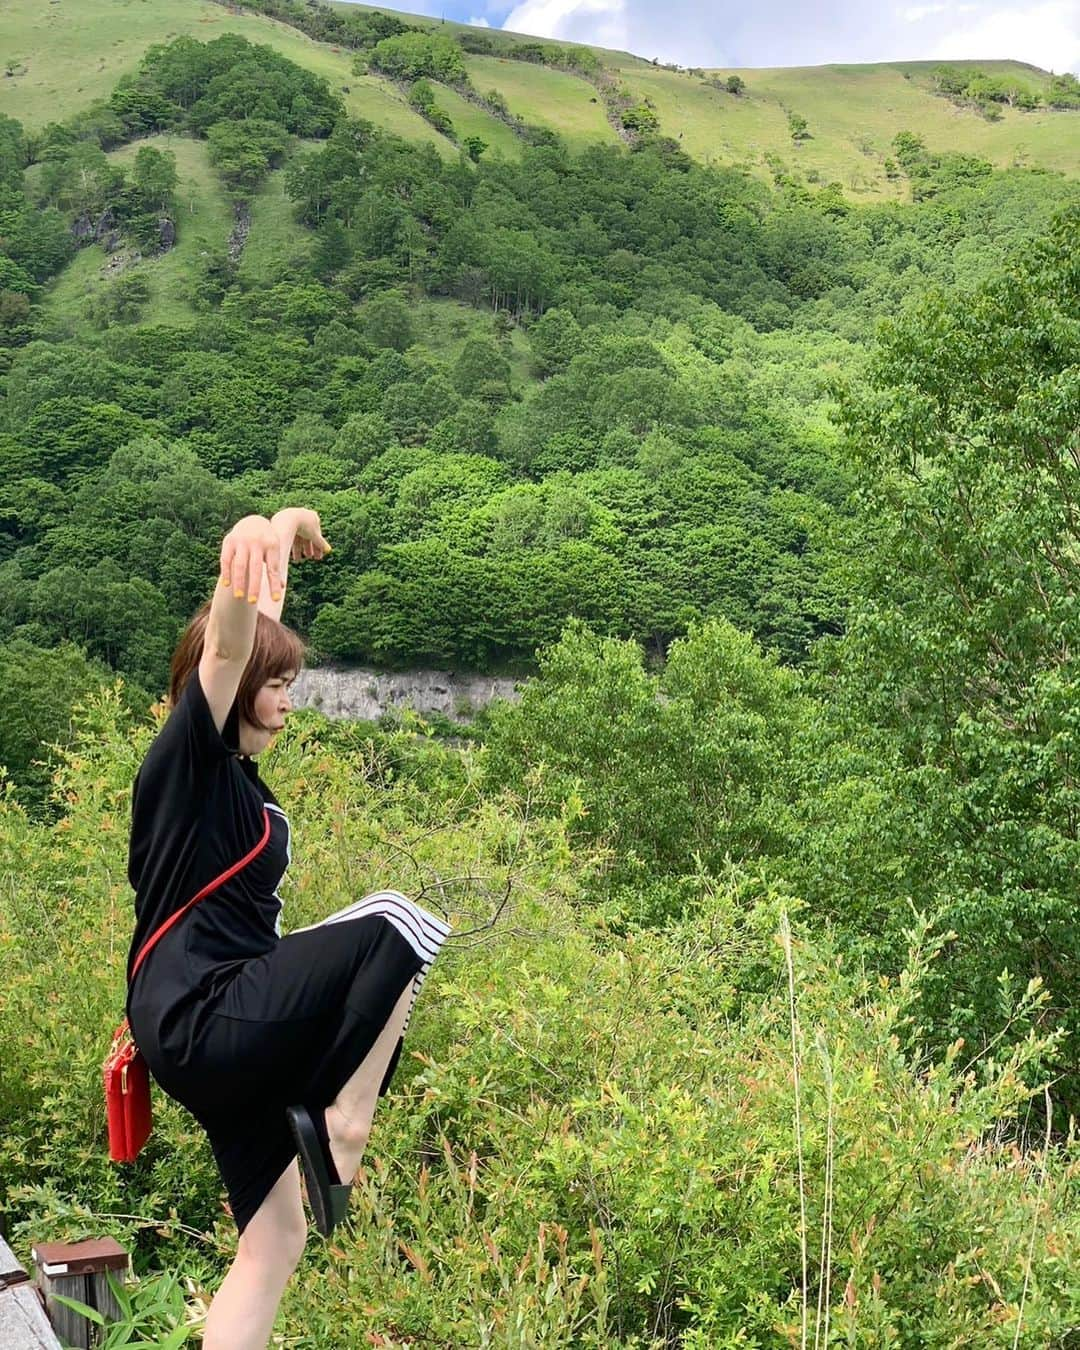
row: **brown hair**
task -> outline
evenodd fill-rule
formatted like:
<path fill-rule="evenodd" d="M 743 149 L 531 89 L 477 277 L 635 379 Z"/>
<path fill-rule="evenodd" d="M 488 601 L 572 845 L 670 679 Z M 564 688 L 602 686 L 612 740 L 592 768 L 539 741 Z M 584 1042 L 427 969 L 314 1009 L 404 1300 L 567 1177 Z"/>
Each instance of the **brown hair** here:
<path fill-rule="evenodd" d="M 298 635 L 285 625 L 259 611 L 252 651 L 244 670 L 237 696 L 239 712 L 243 719 L 259 730 L 269 730 L 255 717 L 254 702 L 259 690 L 268 680 L 281 677 L 288 671 L 298 674 L 303 664 L 306 648 Z M 170 708 L 175 706 L 187 681 L 198 666 L 203 652 L 205 632 L 212 601 L 208 600 L 200 607 L 180 638 L 171 660 L 168 700 Z"/>

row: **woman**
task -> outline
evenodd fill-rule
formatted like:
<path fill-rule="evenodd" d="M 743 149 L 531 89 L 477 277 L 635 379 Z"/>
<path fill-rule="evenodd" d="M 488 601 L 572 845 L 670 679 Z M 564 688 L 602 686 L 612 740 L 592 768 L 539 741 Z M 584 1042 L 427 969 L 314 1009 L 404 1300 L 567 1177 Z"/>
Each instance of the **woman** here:
<path fill-rule="evenodd" d="M 291 708 L 288 690 L 302 663 L 303 643 L 280 620 L 290 559 L 320 559 L 330 552 L 315 511 L 290 508 L 273 517 L 247 516 L 227 534 L 221 547 L 221 582 L 184 633 L 171 661 L 170 716 L 151 746 L 134 781 L 129 868 L 137 918 L 128 966 L 127 1012 L 132 1034 L 160 1087 L 190 1110 L 207 1131 L 240 1235 L 235 1259 L 210 1307 L 203 1350 L 260 1350 L 267 1345 L 281 1295 L 302 1254 L 307 1234 L 300 1189 L 301 1165 L 317 1227 L 325 1236 L 344 1215 L 379 1097 L 388 1087 L 415 998 L 449 927 L 393 890 L 367 896 L 319 924 L 281 936 L 280 882 L 290 859 L 289 821 L 257 770 L 256 758 L 282 727 Z M 139 948 L 184 904 L 213 882 L 218 885 L 168 929 L 130 977 Z"/>

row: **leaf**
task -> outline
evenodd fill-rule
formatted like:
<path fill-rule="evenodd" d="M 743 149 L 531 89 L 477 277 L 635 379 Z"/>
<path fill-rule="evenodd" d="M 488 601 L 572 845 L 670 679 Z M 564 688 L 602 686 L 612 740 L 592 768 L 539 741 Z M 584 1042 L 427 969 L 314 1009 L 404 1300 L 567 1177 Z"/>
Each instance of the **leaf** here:
<path fill-rule="evenodd" d="M 161 1350 L 176 1350 L 187 1342 L 192 1329 L 184 1325 L 179 1325 L 163 1340 L 158 1343 Z"/>
<path fill-rule="evenodd" d="M 126 1320 L 132 1320 L 133 1314 L 133 1303 L 132 1298 L 122 1283 L 116 1279 L 111 1271 L 106 1271 L 106 1277 L 107 1283 L 115 1298 Z"/>
<path fill-rule="evenodd" d="M 104 1326 L 105 1318 L 98 1310 L 70 1297 L 57 1294 L 53 1296 L 55 1301 L 70 1308 L 91 1321 L 97 1325 Z"/>
<path fill-rule="evenodd" d="M 399 1240 L 399 1247 L 409 1261 L 420 1273 L 425 1283 L 431 1283 L 432 1275 L 429 1265 L 421 1253 L 415 1251 L 402 1240 Z"/>

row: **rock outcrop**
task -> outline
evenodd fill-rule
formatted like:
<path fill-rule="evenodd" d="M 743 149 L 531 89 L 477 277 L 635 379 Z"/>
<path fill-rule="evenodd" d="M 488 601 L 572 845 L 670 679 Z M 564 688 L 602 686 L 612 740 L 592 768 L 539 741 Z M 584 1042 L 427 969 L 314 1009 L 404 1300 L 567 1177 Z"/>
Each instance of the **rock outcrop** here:
<path fill-rule="evenodd" d="M 512 678 L 431 670 L 381 672 L 368 669 L 322 666 L 302 669 L 292 689 L 294 707 L 315 707 L 330 718 L 376 720 L 391 708 L 411 707 L 421 714 L 438 712 L 457 722 L 466 722 L 482 707 L 496 697 L 517 699 L 516 681 Z"/>

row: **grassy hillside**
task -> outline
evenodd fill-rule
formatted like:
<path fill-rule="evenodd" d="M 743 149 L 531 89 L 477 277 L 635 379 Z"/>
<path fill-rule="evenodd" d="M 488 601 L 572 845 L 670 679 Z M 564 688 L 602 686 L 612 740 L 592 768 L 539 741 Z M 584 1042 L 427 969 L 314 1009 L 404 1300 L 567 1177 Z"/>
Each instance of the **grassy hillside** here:
<path fill-rule="evenodd" d="M 839 181 L 853 198 L 903 197 L 907 184 L 886 177 L 884 164 L 894 133 L 905 129 L 922 135 L 931 150 L 958 150 L 983 156 L 999 167 L 1022 164 L 1080 174 L 1080 113 L 1007 110 L 995 124 L 936 95 L 929 84 L 934 62 L 742 70 L 747 92 L 738 98 L 712 87 L 709 78 L 733 72 L 716 70 L 702 75 L 656 66 L 634 55 L 596 48 L 604 64 L 619 75 L 631 93 L 653 101 L 663 133 L 677 139 L 690 154 L 706 162 L 741 163 L 765 175 L 776 156 L 814 182 Z M 0 49 L 18 63 L 16 75 L 0 77 L 0 109 L 32 129 L 73 112 L 110 91 L 119 75 L 134 69 L 147 46 L 183 33 L 205 40 L 229 31 L 266 44 L 324 77 L 343 94 L 350 111 L 404 137 L 432 142 L 446 158 L 457 154 L 456 147 L 410 108 L 400 88 L 376 74 L 353 75 L 351 52 L 314 41 L 286 24 L 200 0 L 82 0 L 76 8 L 32 0 L 9 0 L 0 11 Z M 573 147 L 616 139 L 595 89 L 583 80 L 560 71 L 494 56 L 468 56 L 469 75 L 479 90 L 498 89 L 514 113 L 558 130 Z M 461 137 L 478 135 L 489 144 L 489 153 L 515 157 L 521 146 L 511 129 L 448 89 L 438 95 Z M 987 73 L 1015 72 L 1040 89 L 1048 82 L 1045 72 L 1011 62 L 972 62 Z M 796 145 L 787 126 L 788 110 L 807 118 L 811 138 Z M 457 31 L 463 26 L 403 13 L 406 22 Z M 497 50 L 512 44 L 516 35 L 484 30 Z"/>
<path fill-rule="evenodd" d="M 596 90 L 586 81 L 564 72 L 521 61 L 485 56 L 468 56 L 465 63 L 473 84 L 484 93 L 494 88 L 505 97 L 511 112 L 522 116 L 525 120 L 555 127 L 575 150 L 598 141 L 615 142 L 618 138 L 608 121 Z"/>
<path fill-rule="evenodd" d="M 109 157 L 125 165 L 133 159 L 139 146 L 148 144 L 175 154 L 179 179 L 177 245 L 162 256 L 147 260 L 136 259 L 129 245 L 112 256 L 99 244 L 92 244 L 80 250 L 53 286 L 45 307 L 50 327 L 59 334 L 85 328 L 88 306 L 121 275 L 137 272 L 150 284 L 151 294 L 144 316 L 147 322 L 187 323 L 196 316 L 189 300 L 189 286 L 199 254 L 208 248 L 224 248 L 233 227 L 233 210 L 227 194 L 208 163 L 206 143 L 180 136 L 160 135 L 118 149 Z M 285 223 L 291 218 L 285 212 L 273 211 Z M 272 184 L 266 186 L 259 198 L 273 192 Z"/>
<path fill-rule="evenodd" d="M 975 110 L 956 106 L 932 91 L 929 78 L 936 62 L 891 65 L 834 65 L 821 67 L 765 69 L 739 72 L 747 82 L 747 95 L 738 98 L 716 93 L 724 139 L 720 159 L 742 146 L 749 155 L 773 152 L 854 192 L 891 192 L 882 168 L 893 136 L 901 128 L 923 136 L 930 149 L 951 149 L 979 155 L 1001 168 L 1017 164 L 1057 169 L 1072 175 L 1080 173 L 1080 113 L 1004 109 L 1000 122 L 990 122 Z M 1049 81 L 1046 73 L 1012 62 L 964 62 L 988 73 L 1014 73 L 1041 91 Z M 807 117 L 811 138 L 795 149 L 787 128 L 787 109 Z M 633 84 L 649 81 L 636 67 L 628 73 Z M 656 80 L 658 108 L 668 86 Z M 735 71 L 715 71 L 722 79 Z"/>
<path fill-rule="evenodd" d="M 327 79 L 332 88 L 342 92 L 349 111 L 410 139 L 433 141 L 444 155 L 455 156 L 457 149 L 409 107 L 403 95 L 386 80 L 352 74 L 352 53 L 314 42 L 296 29 L 263 17 L 234 11 L 204 0 L 79 0 L 78 7 L 42 6 L 39 0 L 9 0 L 0 11 L 0 50 L 20 62 L 23 73 L 0 79 L 0 111 L 17 118 L 29 129 L 66 116 L 110 93 L 120 75 L 133 71 L 149 45 L 185 34 L 206 42 L 224 33 L 236 33 L 253 42 L 263 43 Z"/>
<path fill-rule="evenodd" d="M 523 147 L 523 142 L 510 126 L 448 86 L 434 82 L 437 89 L 436 104 L 449 115 L 455 130 L 462 142 L 472 136 L 478 136 L 487 143 L 488 149 L 485 153 L 492 156 L 499 155 L 509 158 L 518 158 Z"/>

